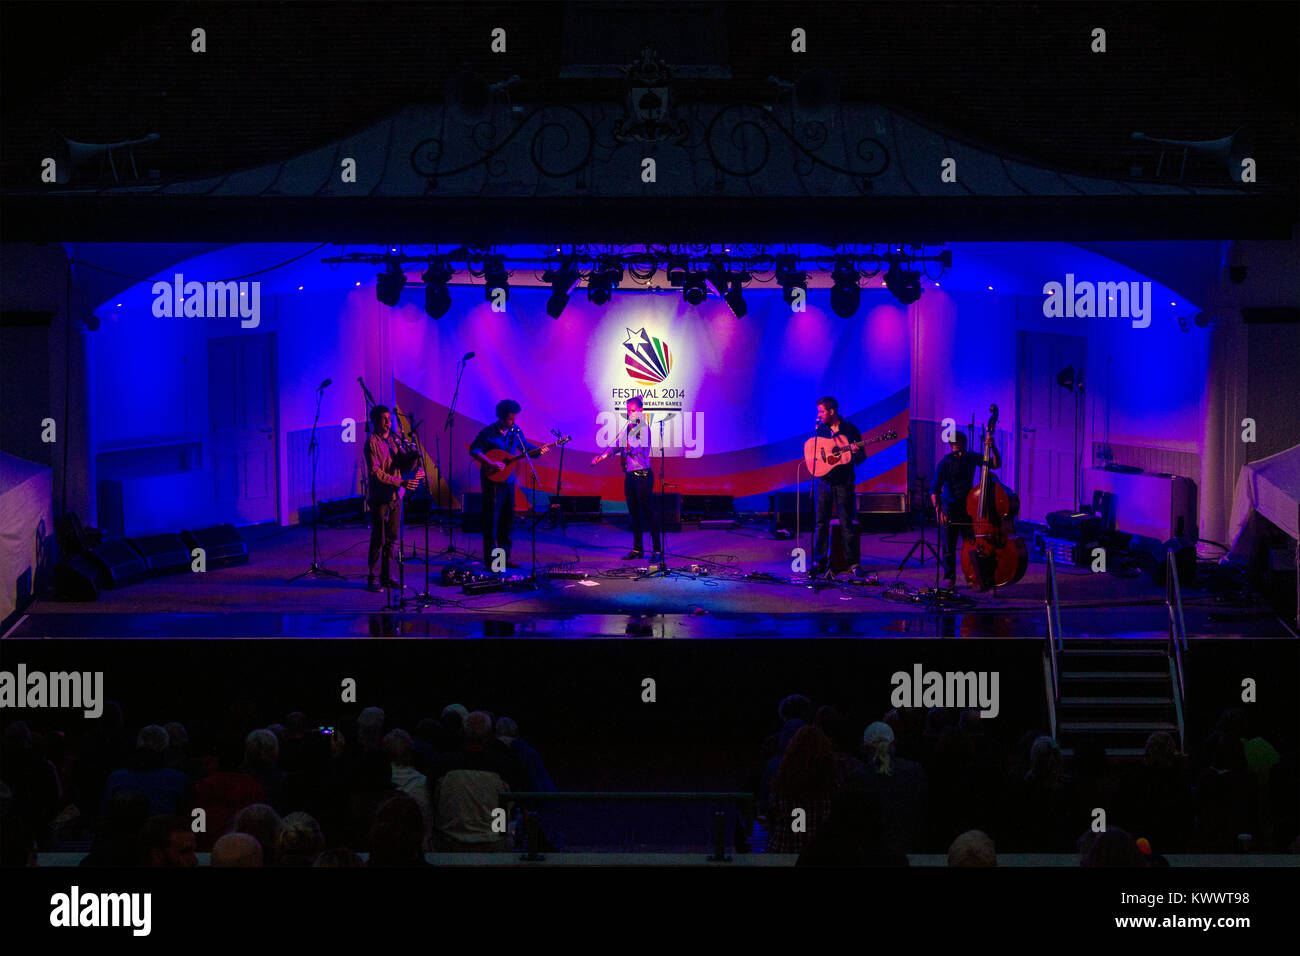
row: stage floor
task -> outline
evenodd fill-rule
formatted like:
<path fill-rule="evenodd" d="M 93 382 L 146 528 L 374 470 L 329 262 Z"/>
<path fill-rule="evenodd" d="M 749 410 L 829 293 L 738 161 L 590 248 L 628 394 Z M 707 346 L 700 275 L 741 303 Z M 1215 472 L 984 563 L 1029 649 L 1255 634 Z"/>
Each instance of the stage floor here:
<path fill-rule="evenodd" d="M 364 636 L 459 637 L 1044 637 L 1048 625 L 1044 605 L 1046 565 L 1032 560 L 1023 581 L 994 593 L 975 594 L 959 576 L 956 601 L 935 605 L 927 591 L 936 584 L 934 559 L 898 570 L 917 533 L 862 535 L 862 580 L 841 574 L 835 583 L 816 587 L 790 569 L 795 541 L 773 539 L 765 524 L 747 523 L 732 529 L 699 529 L 692 523 L 668 537 L 670 577 L 634 577 L 646 564 L 619 560 L 630 544 L 628 530 L 611 523 L 573 523 L 563 532 L 542 526 L 537 533 L 538 586 L 536 590 L 472 595 L 442 584 L 442 570 L 454 558 L 437 555 L 449 543 L 444 530 L 430 530 L 429 593 L 438 603 L 422 608 L 414 598 L 426 588 L 423 561 L 405 561 L 406 608 L 389 607 L 390 595 L 365 590 L 367 528 L 320 528 L 323 565 L 346 576 L 346 580 L 310 576 L 287 582 L 311 563 L 311 528 L 262 526 L 245 529 L 251 557 L 248 565 L 152 579 L 102 593 L 97 602 L 69 603 L 40 599 L 10 632 L 9 637 L 349 637 Z M 1164 588 L 1147 576 L 1057 569 L 1064 637 L 1160 637 L 1168 633 Z M 1183 590 L 1188 637 L 1291 637 L 1269 608 L 1236 603 L 1190 587 Z M 528 577 L 531 550 L 526 521 L 516 528 L 514 558 L 525 567 L 513 576 Z M 405 555 L 423 549 L 423 527 L 406 528 Z M 457 546 L 481 548 L 481 537 L 456 530 Z M 547 577 L 546 570 L 589 575 L 583 579 Z"/>

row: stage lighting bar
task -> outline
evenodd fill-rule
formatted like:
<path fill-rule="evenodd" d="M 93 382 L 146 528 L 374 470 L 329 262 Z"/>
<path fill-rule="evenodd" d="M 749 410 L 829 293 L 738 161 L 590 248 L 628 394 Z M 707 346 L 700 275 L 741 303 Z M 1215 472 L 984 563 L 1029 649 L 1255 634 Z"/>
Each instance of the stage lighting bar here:
<path fill-rule="evenodd" d="M 551 285 L 552 291 L 547 304 L 547 314 L 557 320 L 569 302 L 571 292 L 580 281 L 581 276 L 576 267 L 575 261 L 571 258 L 565 260 L 558 270 L 547 270 L 543 275 L 543 280 Z"/>
<path fill-rule="evenodd" d="M 508 301 L 509 291 L 509 277 L 505 267 L 504 257 L 500 255 L 491 255 L 485 261 L 485 268 L 484 273 L 485 285 L 484 290 L 485 300 L 490 302 L 495 299 L 495 290 L 500 289 L 504 294 L 504 298 Z"/>
<path fill-rule="evenodd" d="M 386 271 L 379 274 L 376 279 L 376 297 L 379 302 L 390 307 L 397 307 L 401 293 L 407 282 L 406 277 L 398 261 L 389 259 L 387 263 Z"/>
<path fill-rule="evenodd" d="M 592 271 L 588 278 L 587 293 L 589 301 L 596 306 L 605 305 L 611 300 L 613 291 L 617 288 L 624 278 L 624 265 L 616 256 L 603 256 L 600 261 L 598 267 Z"/>
<path fill-rule="evenodd" d="M 429 268 L 421 275 L 425 286 L 425 311 L 431 318 L 438 319 L 445 315 L 450 308 L 451 300 L 448 284 L 454 273 L 446 259 L 430 263 Z"/>
<path fill-rule="evenodd" d="M 856 262 L 848 257 L 840 256 L 835 259 L 832 275 L 832 287 L 830 296 L 833 312 L 844 318 L 852 317 L 859 307 L 861 296 L 860 275 Z"/>

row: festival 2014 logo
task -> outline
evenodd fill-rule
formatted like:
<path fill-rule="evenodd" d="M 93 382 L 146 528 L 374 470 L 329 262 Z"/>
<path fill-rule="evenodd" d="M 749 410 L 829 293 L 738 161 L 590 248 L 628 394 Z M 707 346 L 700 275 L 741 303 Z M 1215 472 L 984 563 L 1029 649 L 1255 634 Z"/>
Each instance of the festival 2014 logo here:
<path fill-rule="evenodd" d="M 658 384 L 666 379 L 672 369 L 672 355 L 666 342 L 656 337 L 650 336 L 643 328 L 635 332 L 627 328 L 627 338 L 623 344 L 627 353 L 624 357 L 624 364 L 628 375 L 635 381 L 646 384 Z"/>

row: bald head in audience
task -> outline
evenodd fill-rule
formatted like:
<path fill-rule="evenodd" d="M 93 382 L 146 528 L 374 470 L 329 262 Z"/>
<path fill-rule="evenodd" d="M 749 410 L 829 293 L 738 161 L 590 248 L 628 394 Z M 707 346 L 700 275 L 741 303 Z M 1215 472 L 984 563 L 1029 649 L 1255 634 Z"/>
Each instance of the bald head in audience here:
<path fill-rule="evenodd" d="M 255 837 L 245 833 L 231 833 L 221 837 L 214 843 L 211 853 L 211 867 L 261 867 L 263 863 L 263 854 L 261 845 Z"/>
<path fill-rule="evenodd" d="M 970 830 L 959 835 L 950 846 L 948 853 L 948 867 L 993 867 L 997 865 L 995 842 L 984 832 L 979 830 Z"/>

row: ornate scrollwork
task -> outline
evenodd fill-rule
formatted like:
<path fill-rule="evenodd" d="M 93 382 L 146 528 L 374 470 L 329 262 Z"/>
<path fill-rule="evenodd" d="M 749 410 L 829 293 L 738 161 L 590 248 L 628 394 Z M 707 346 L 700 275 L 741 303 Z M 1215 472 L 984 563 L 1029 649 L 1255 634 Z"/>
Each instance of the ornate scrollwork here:
<path fill-rule="evenodd" d="M 781 132 L 797 151 L 794 172 L 800 176 L 810 175 L 819 166 L 851 178 L 859 191 L 870 191 L 869 181 L 883 174 L 889 166 L 890 154 L 882 142 L 870 137 L 862 137 L 852 146 L 852 153 L 865 165 L 855 168 L 842 166 L 818 154 L 830 141 L 829 130 L 820 120 L 803 123 L 804 140 L 800 138 L 770 111 L 753 106 L 733 105 L 719 110 L 709 122 L 704 138 L 710 159 L 716 168 L 729 175 L 746 178 L 756 175 L 766 166 L 771 154 L 771 143 L 764 126 L 769 123 Z M 738 152 L 750 145 L 745 138 L 755 132 L 761 137 L 761 151 L 758 156 L 741 166 L 732 165 L 722 159 L 718 145 L 721 138 L 729 140 L 733 151 Z M 723 117 L 747 109 L 750 115 L 735 120 L 728 128 L 724 128 Z"/>
<path fill-rule="evenodd" d="M 538 173 L 549 178 L 563 178 L 579 172 L 588 164 L 594 147 L 595 135 L 589 120 L 579 109 L 568 106 L 544 106 L 536 109 L 525 117 L 497 143 L 498 127 L 486 121 L 475 124 L 469 139 L 482 154 L 470 162 L 448 169 L 439 168 L 445 152 L 444 140 L 439 137 L 429 137 L 419 142 L 412 151 L 410 161 L 413 170 L 426 181 L 426 194 L 436 190 L 441 179 L 458 175 L 483 166 L 491 177 L 504 176 L 509 166 L 499 154 L 542 114 L 548 111 L 563 111 L 577 118 L 577 122 L 544 121 L 534 130 L 529 146 L 529 157 Z M 573 160 L 561 167 L 552 161 L 557 154 L 570 156 Z"/>

